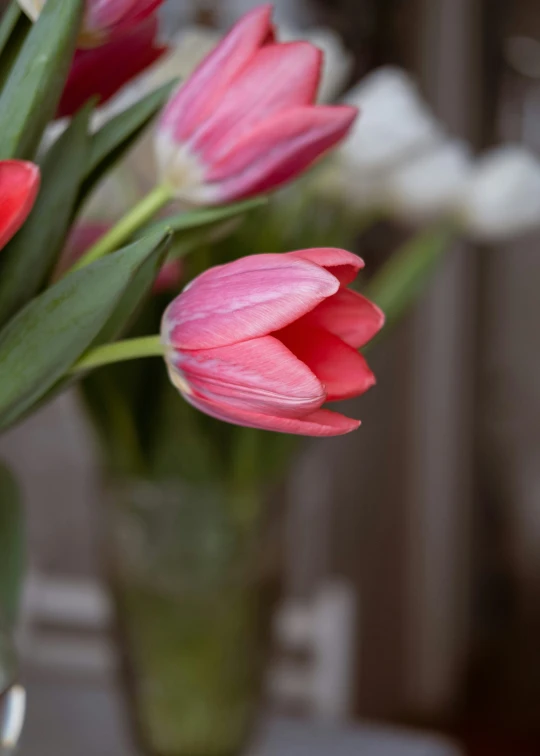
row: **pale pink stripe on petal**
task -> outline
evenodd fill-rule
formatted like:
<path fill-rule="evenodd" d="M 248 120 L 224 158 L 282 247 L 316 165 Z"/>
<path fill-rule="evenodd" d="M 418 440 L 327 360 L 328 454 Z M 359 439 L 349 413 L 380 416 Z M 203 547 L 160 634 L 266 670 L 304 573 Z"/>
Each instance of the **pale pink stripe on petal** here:
<path fill-rule="evenodd" d="M 211 269 L 195 279 L 167 309 L 164 315 L 162 329 L 166 342 L 179 349 L 197 349 L 218 347 L 266 335 L 287 325 L 303 315 L 338 290 L 339 284 L 335 277 L 320 267 L 289 255 L 263 254 L 251 256 Z"/>
<path fill-rule="evenodd" d="M 272 336 L 266 336 L 239 343 L 207 350 L 195 350 L 171 351 L 167 358 L 172 367 L 179 371 L 195 395 L 216 403 L 237 407 L 245 411 L 294 417 L 302 416 L 321 407 L 326 397 L 320 382 L 309 369 L 286 348 L 282 343 Z"/>
<path fill-rule="evenodd" d="M 250 61 L 255 53 L 264 43 L 271 32 L 271 21 L 272 5 L 265 4 L 244 15 L 209 55 L 205 59 L 171 99 L 164 111 L 159 124 L 159 129 L 171 129 L 174 139 L 182 141 L 189 137 L 197 125 L 209 115 L 234 78 L 239 74 Z"/>
<path fill-rule="evenodd" d="M 303 418 L 288 418 L 245 412 L 233 407 L 223 408 L 212 402 L 206 401 L 193 396 L 185 395 L 186 400 L 199 410 L 220 420 L 242 426 L 283 433 L 319 437 L 324 437 L 342 435 L 356 430 L 360 425 L 360 421 L 345 416 L 339 413 L 323 409 L 316 410 Z"/>
<path fill-rule="evenodd" d="M 356 109 L 345 106 L 339 107 L 302 106 L 291 108 L 263 122 L 238 141 L 222 159 L 210 166 L 206 175 L 206 182 L 215 186 L 221 200 L 235 199 L 269 191 L 283 184 L 303 172 L 344 137 L 350 129 L 357 115 Z"/>
<path fill-rule="evenodd" d="M 216 163 L 258 124 L 289 108 L 311 105 L 316 97 L 323 54 L 312 45 L 305 42 L 285 43 L 264 46 L 255 54 L 246 69 L 232 82 L 215 109 L 196 130 L 189 146 L 208 163 Z"/>

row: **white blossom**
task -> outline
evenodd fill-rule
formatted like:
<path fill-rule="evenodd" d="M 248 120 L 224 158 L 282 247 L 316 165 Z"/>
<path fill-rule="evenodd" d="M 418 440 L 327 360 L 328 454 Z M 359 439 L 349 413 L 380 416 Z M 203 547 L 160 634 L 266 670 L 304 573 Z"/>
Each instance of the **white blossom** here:
<path fill-rule="evenodd" d="M 513 145 L 507 145 L 492 150 L 480 158 L 464 191 L 462 213 L 465 230 L 477 238 L 488 241 L 503 240 L 514 235 L 536 228 L 540 228 L 540 162 L 536 156 L 524 147 Z"/>
<path fill-rule="evenodd" d="M 414 82 L 404 70 L 391 67 L 382 67 L 366 77 L 346 95 L 345 101 L 360 108 L 360 115 L 350 135 L 341 148 L 344 158 L 355 169 L 372 172 L 386 170 L 407 158 L 429 148 L 442 136 L 440 126 L 425 104 Z"/>
<path fill-rule="evenodd" d="M 427 151 L 412 158 L 388 173 L 382 188 L 386 205 L 392 213 L 415 222 L 427 221 L 442 216 L 455 216 L 459 211 L 467 183 L 473 171 L 468 146 L 461 142 L 446 140 L 437 144 Z"/>

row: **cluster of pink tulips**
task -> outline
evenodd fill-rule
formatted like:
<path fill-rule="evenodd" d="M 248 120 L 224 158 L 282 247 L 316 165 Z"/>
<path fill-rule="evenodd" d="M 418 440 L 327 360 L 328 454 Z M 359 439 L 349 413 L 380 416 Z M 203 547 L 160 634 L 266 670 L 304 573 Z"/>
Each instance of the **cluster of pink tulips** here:
<path fill-rule="evenodd" d="M 361 395 L 376 382 L 360 350 L 381 328 L 385 317 L 375 305 L 349 287 L 364 263 L 354 254 L 340 249 L 322 248 L 250 256 L 207 270 L 196 278 L 170 304 L 163 317 L 161 345 L 171 379 L 187 401 L 209 415 L 238 425 L 297 434 L 328 437 L 353 431 L 360 422 L 324 408 L 324 404 Z M 308 42 L 280 43 L 271 19 L 272 6 L 263 5 L 246 14 L 171 97 L 158 120 L 155 139 L 156 164 L 163 203 L 175 198 L 192 207 L 211 206 L 269 193 L 296 178 L 346 136 L 358 114 L 351 106 L 321 106 L 315 104 L 321 73 L 321 52 Z M 71 116 L 93 95 L 102 103 L 166 52 L 157 40 L 159 0 L 87 0 L 71 70 L 56 115 Z M 4 245 L 23 224 L 39 191 L 39 171 L 33 164 L 15 159 L 0 162 L 0 244 Z M 115 249 L 106 245 L 112 231 L 89 241 L 90 251 L 79 260 L 82 266 Z M 19 0 L 20 7 L 35 22 L 47 0 Z"/>

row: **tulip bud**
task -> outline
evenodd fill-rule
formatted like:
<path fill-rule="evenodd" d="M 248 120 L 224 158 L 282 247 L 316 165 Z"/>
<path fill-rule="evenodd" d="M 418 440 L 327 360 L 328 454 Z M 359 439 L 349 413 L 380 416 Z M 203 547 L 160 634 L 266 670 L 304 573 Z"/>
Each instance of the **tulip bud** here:
<path fill-rule="evenodd" d="M 304 250 L 283 254 L 253 255 L 209 270 L 193 280 L 165 311 L 161 331 L 169 373 L 173 383 L 193 406 L 214 417 L 234 424 L 288 433 L 317 436 L 339 435 L 356 429 L 360 422 L 321 407 L 324 403 L 361 395 L 374 384 L 375 379 L 365 360 L 357 350 L 368 342 L 383 326 L 384 316 L 377 307 L 359 294 L 347 288 L 363 264 L 357 256 L 340 249 L 325 248 Z"/>
<path fill-rule="evenodd" d="M 352 168 L 371 173 L 389 169 L 401 161 L 433 146 L 441 135 L 440 128 L 422 100 L 415 84 L 403 70 L 384 66 L 366 77 L 346 95 L 345 101 L 359 108 L 362 115 L 360 123 L 351 132 L 341 149 L 344 158 Z"/>
<path fill-rule="evenodd" d="M 314 105 L 321 73 L 321 52 L 307 42 L 280 44 L 275 41 L 271 19 L 271 6 L 264 5 L 245 15 L 172 97 L 161 118 L 156 137 L 156 153 L 162 181 L 170 185 L 178 198 L 197 204 L 212 204 L 243 198 L 272 190 L 296 177 L 346 135 L 356 116 L 356 109 L 349 106 L 323 107 Z"/>
<path fill-rule="evenodd" d="M 0 161 L 0 249 L 3 248 L 25 221 L 34 203 L 39 187 L 40 177 L 39 168 L 33 163 L 15 160 Z"/>
<path fill-rule="evenodd" d="M 162 4 L 164 0 L 87 0 L 82 30 L 79 39 L 79 47 L 85 48 L 98 46 L 107 43 L 112 39 L 121 36 L 127 31 L 135 27 L 150 16 Z M 22 9 L 33 22 L 37 19 L 47 0 L 17 0 Z"/>
<path fill-rule="evenodd" d="M 463 219 L 466 229 L 477 238 L 488 241 L 503 240 L 516 234 L 540 227 L 540 161 L 529 151 L 522 147 L 510 145 L 492 150 L 480 159 L 467 185 L 463 201 Z"/>

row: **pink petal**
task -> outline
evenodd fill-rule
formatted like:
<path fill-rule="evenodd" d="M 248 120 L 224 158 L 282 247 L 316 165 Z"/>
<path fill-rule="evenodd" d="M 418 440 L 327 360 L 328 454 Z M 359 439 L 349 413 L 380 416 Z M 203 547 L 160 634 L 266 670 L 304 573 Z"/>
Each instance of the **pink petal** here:
<path fill-rule="evenodd" d="M 226 407 L 232 406 L 248 412 L 289 417 L 297 417 L 318 409 L 325 400 L 325 394 L 321 385 L 310 370 L 276 339 L 270 335 L 244 342 L 207 350 L 172 351 L 166 356 L 169 363 L 187 383 L 196 396 Z"/>
<path fill-rule="evenodd" d="M 155 39 L 157 35 L 157 18 L 153 17 L 121 37 L 94 49 L 78 50 L 75 55 L 57 113 L 58 118 L 72 115 L 93 96 L 97 96 L 100 103 L 105 102 L 118 92 L 124 85 L 155 62 L 165 53 L 167 48 L 156 44 Z"/>
<path fill-rule="evenodd" d="M 39 188 L 40 176 L 39 168 L 31 162 L 15 160 L 2 160 L 0 164 L 0 249 L 3 248 L 25 221 L 34 203 Z"/>
<path fill-rule="evenodd" d="M 139 24 L 157 10 L 159 6 L 163 4 L 164 0 L 91 0 L 87 3 L 87 7 L 84 24 L 85 31 L 96 32 L 105 32 L 109 38 L 124 33 L 129 29 Z"/>
<path fill-rule="evenodd" d="M 258 125 L 235 145 L 220 161 L 210 166 L 205 178 L 208 184 L 215 184 L 219 201 L 249 196 L 272 190 L 300 174 L 342 139 L 350 129 L 357 113 L 356 109 L 346 106 L 304 106 L 291 108 Z"/>
<path fill-rule="evenodd" d="M 282 433 L 319 437 L 343 435 L 357 429 L 360 425 L 360 421 L 349 418 L 339 413 L 323 409 L 317 410 L 302 418 L 287 418 L 246 412 L 230 407 L 223 409 L 220 405 L 192 396 L 185 395 L 185 399 L 199 410 L 217 419 L 237 425 Z"/>
<path fill-rule="evenodd" d="M 230 151 L 242 138 L 250 133 L 258 124 L 290 108 L 312 104 L 316 96 L 321 73 L 322 53 L 310 43 L 304 42 L 268 45 L 258 50 L 241 74 L 234 80 L 213 111 L 195 132 L 190 143 L 190 149 L 201 156 L 204 163 L 215 163 Z"/>
<path fill-rule="evenodd" d="M 288 253 L 289 255 L 308 260 L 324 267 L 337 277 L 341 284 L 345 286 L 350 283 L 356 278 L 358 271 L 364 268 L 364 261 L 356 255 L 348 251 L 337 248 L 313 248 Z"/>
<path fill-rule="evenodd" d="M 337 291 L 338 283 L 333 275 L 311 263 L 287 255 L 273 254 L 262 254 L 245 257 L 228 264 L 210 269 L 194 280 L 169 306 L 165 312 L 162 327 L 165 342 L 179 349 L 201 349 L 221 346 L 266 335 L 285 326 L 300 317 Z"/>
<path fill-rule="evenodd" d="M 180 142 L 186 140 L 197 125 L 213 112 L 214 107 L 233 80 L 245 67 L 259 48 L 264 44 L 271 32 L 271 23 L 272 5 L 265 4 L 244 15 L 209 55 L 204 60 L 188 80 L 172 97 L 164 111 L 158 128 L 172 131 L 175 139 Z"/>
<path fill-rule="evenodd" d="M 375 384 L 375 377 L 361 354 L 334 335 L 320 328 L 310 328 L 302 324 L 295 323 L 276 334 L 277 338 L 289 348 L 303 363 L 307 365 L 322 383 L 326 391 L 328 402 L 354 397 L 362 394 Z"/>
<path fill-rule="evenodd" d="M 341 288 L 336 294 L 320 303 L 316 308 L 305 315 L 297 324 L 304 323 L 311 327 L 323 328 L 337 336 L 353 348 L 358 349 L 368 343 L 382 327 L 384 323 L 384 315 L 380 309 L 366 298 L 356 292 L 346 288 Z"/>

